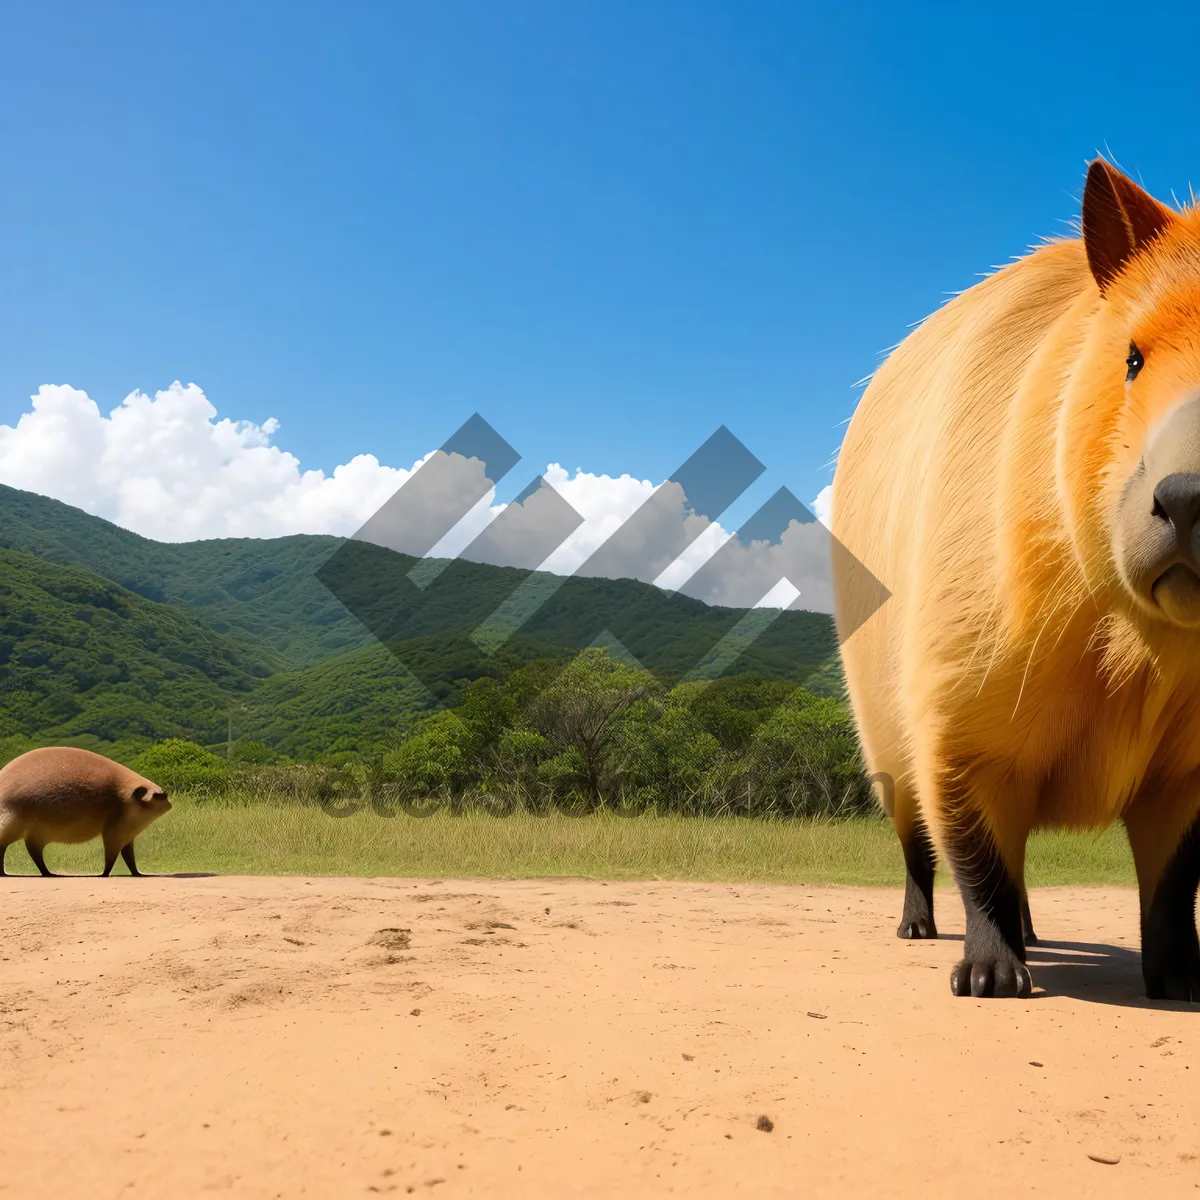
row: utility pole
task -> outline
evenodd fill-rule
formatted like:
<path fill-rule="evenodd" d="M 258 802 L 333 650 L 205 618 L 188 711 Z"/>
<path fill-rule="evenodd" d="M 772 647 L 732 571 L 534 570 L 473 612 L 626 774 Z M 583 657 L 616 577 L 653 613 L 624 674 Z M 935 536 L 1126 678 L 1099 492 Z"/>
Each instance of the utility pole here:
<path fill-rule="evenodd" d="M 246 712 L 248 707 L 244 704 L 235 704 L 231 703 L 227 710 L 227 762 L 231 762 L 233 741 L 232 730 L 232 718 L 235 708 L 240 712 Z"/>

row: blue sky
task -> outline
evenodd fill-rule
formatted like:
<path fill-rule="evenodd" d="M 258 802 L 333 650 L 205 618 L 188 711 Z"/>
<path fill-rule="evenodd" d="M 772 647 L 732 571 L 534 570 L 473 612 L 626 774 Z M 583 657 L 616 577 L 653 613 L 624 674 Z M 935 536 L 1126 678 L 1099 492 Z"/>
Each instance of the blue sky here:
<path fill-rule="evenodd" d="M 723 422 L 768 466 L 756 499 L 785 483 L 807 501 L 831 480 L 828 464 L 858 395 L 854 387 L 914 320 L 1077 214 L 1086 161 L 1107 145 L 1123 166 L 1164 198 L 1200 180 L 1196 10 L 1106 6 L 843 5 L 689 0 L 441 0 L 437 3 L 8 3 L 0 11 L 0 228 L 0 424 L 14 424 L 41 383 L 83 388 L 107 411 L 131 391 L 195 381 L 225 418 L 282 423 L 275 440 L 308 467 L 331 468 L 364 451 L 406 467 L 477 409 L 523 454 L 511 492 L 547 463 L 661 480 Z"/>

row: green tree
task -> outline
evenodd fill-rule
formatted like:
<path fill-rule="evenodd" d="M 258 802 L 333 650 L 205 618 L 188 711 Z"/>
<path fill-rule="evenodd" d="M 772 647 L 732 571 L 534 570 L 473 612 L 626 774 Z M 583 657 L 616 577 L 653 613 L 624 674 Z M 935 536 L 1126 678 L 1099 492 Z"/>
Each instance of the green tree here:
<path fill-rule="evenodd" d="M 628 666 L 601 650 L 585 650 L 556 674 L 550 683 L 537 695 L 532 704 L 535 723 L 544 736 L 560 750 L 555 759 L 554 783 L 561 788 L 571 778 L 582 789 L 591 807 L 602 803 L 616 764 L 612 752 L 621 740 L 622 722 L 639 701 L 658 690 L 655 679 L 648 672 Z M 551 771 L 548 764 L 543 763 L 543 778 Z"/>

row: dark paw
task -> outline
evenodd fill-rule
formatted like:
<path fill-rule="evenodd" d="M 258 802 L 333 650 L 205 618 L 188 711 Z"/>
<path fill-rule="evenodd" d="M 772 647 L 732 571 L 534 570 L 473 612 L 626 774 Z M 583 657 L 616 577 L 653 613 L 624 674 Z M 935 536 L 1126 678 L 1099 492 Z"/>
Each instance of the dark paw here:
<path fill-rule="evenodd" d="M 905 917 L 901 922 L 897 930 L 897 937 L 902 939 L 911 940 L 935 939 L 939 936 L 932 917 L 923 917 L 912 919 Z"/>
<path fill-rule="evenodd" d="M 1028 998 L 1032 991 L 1032 982 L 1028 968 L 1013 955 L 993 959 L 980 958 L 975 960 L 966 957 L 956 965 L 951 974 L 951 991 L 956 996 L 1011 998 Z"/>
<path fill-rule="evenodd" d="M 1190 963 L 1183 961 L 1168 967 L 1144 971 L 1147 999 L 1200 1003 L 1200 962 Z"/>
<path fill-rule="evenodd" d="M 1200 1003 L 1200 945 L 1190 904 L 1176 912 L 1152 912 L 1143 929 L 1142 954 L 1142 970 L 1148 999 Z"/>
<path fill-rule="evenodd" d="M 1024 944 L 1027 946 L 1037 945 L 1039 940 L 1035 932 L 1031 929 L 1024 932 L 1023 937 Z"/>

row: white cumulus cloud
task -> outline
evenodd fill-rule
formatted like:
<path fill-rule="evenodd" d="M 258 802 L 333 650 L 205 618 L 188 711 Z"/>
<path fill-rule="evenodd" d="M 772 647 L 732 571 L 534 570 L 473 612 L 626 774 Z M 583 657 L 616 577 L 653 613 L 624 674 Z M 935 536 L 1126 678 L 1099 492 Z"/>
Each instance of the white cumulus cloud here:
<path fill-rule="evenodd" d="M 164 541 L 316 533 L 350 536 L 366 524 L 368 539 L 398 544 L 420 531 L 391 529 L 386 518 L 388 500 L 436 451 L 403 468 L 385 465 L 372 454 L 360 454 L 329 472 L 303 469 L 298 459 L 274 443 L 280 426 L 273 417 L 260 424 L 223 418 L 198 385 L 175 383 L 151 396 L 137 390 L 106 415 L 84 391 L 69 386 L 43 385 L 14 426 L 0 425 L 0 483 L 54 497 L 148 537 Z M 704 581 L 689 593 L 710 601 L 745 606 L 760 603 L 786 605 L 795 592 L 775 587 L 784 573 L 802 594 L 794 606 L 828 610 L 828 585 L 821 582 L 823 546 L 815 526 L 788 529 L 777 545 L 758 543 L 726 557 L 737 569 L 695 574 L 732 535 L 688 511 L 680 494 L 645 479 L 570 471 L 556 463 L 548 465 L 542 480 L 579 514 L 572 532 L 542 563 L 549 571 L 631 576 L 686 590 L 690 578 Z M 494 536 L 476 543 L 491 562 L 505 544 L 528 549 L 537 543 L 530 531 L 557 529 L 565 511 L 532 493 Z M 429 553 L 450 557 L 463 552 L 503 511 L 492 488 Z M 436 476 L 454 493 L 479 463 L 460 459 Z M 828 523 L 828 487 L 810 505 L 822 522 Z"/>
<path fill-rule="evenodd" d="M 832 498 L 832 485 L 826 485 L 818 494 L 810 506 L 812 512 L 820 522 L 828 528 L 831 528 Z"/>
<path fill-rule="evenodd" d="M 170 541 L 239 536 L 270 537 L 299 532 L 344 534 L 354 529 L 398 488 L 412 471 L 383 466 L 373 455 L 360 455 L 328 474 L 319 470 L 303 471 L 297 458 L 271 443 L 279 424 L 272 419 L 260 424 L 222 419 L 199 387 L 175 383 L 151 397 L 138 390 L 105 416 L 87 393 L 69 386 L 42 385 L 15 426 L 0 426 L 0 482 L 57 498 L 153 539 Z"/>

